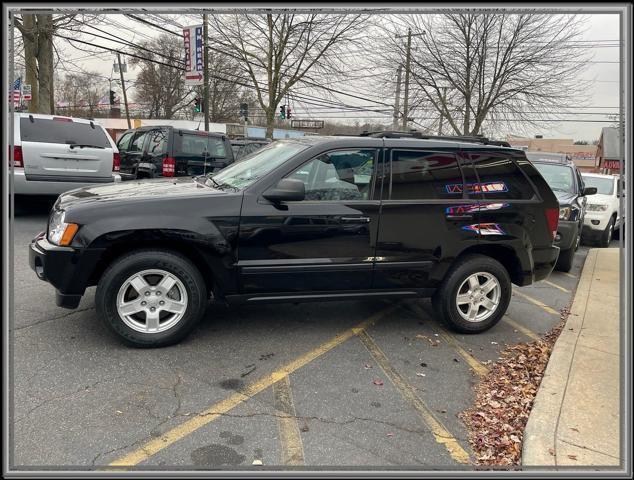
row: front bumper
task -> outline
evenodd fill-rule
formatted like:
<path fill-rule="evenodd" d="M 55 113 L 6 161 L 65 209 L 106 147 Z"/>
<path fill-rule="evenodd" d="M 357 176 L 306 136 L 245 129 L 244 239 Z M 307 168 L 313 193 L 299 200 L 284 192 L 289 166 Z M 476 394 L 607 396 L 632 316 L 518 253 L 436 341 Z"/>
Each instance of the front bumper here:
<path fill-rule="evenodd" d="M 568 250 L 574 248 L 577 237 L 579 233 L 579 226 L 577 221 L 570 221 L 560 220 L 558 225 L 557 234 L 554 244 L 558 247 L 563 251 Z"/>
<path fill-rule="evenodd" d="M 50 243 L 46 238 L 46 233 L 42 232 L 32 241 L 29 247 L 29 265 L 40 279 L 49 283 L 54 286 L 57 292 L 56 301 L 57 305 L 66 308 L 76 308 L 88 285 L 88 282 L 103 249 L 86 249 L 82 250 L 70 247 L 61 247 Z"/>
<path fill-rule="evenodd" d="M 584 219 L 584 232 L 591 230 L 601 233 L 605 230 L 610 220 L 612 213 L 608 211 L 602 212 L 589 212 L 587 210 Z"/>

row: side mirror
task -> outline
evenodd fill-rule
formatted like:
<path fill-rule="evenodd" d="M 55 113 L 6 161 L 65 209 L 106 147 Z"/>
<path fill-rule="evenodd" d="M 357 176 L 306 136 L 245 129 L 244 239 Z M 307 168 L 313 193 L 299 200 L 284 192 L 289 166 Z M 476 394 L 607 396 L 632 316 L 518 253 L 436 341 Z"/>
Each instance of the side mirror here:
<path fill-rule="evenodd" d="M 593 195 L 597 193 L 597 188 L 595 187 L 585 187 L 583 191 L 583 195 L 585 196 L 589 195 Z"/>
<path fill-rule="evenodd" d="M 273 203 L 279 203 L 289 201 L 300 201 L 305 199 L 305 185 L 302 180 L 286 178 L 279 181 L 277 185 L 267 190 L 262 196 Z"/>

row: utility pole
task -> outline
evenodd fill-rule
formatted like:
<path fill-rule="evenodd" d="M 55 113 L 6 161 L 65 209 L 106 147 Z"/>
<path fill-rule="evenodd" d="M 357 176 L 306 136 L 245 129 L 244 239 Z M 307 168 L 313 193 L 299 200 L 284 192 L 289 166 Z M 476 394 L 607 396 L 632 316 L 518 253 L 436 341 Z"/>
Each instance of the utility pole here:
<path fill-rule="evenodd" d="M 119 68 L 120 76 L 122 87 L 122 91 L 124 100 L 128 129 L 132 129 L 131 124 L 129 113 L 127 97 L 122 66 L 121 61 L 120 55 L 121 54 L 117 53 L 117 57 Z"/>
<path fill-rule="evenodd" d="M 393 120 L 393 125 L 394 131 L 398 129 L 399 122 L 400 108 L 401 82 L 402 72 L 402 65 L 399 65 L 397 72 L 397 81 L 395 98 Z"/>
<path fill-rule="evenodd" d="M 409 88 L 410 74 L 411 52 L 411 29 L 408 28 L 407 43 L 406 55 L 405 76 L 404 96 L 403 111 L 403 120 L 402 125 L 404 129 L 407 129 L 408 123 L 408 117 L 409 113 L 408 109 L 409 105 Z"/>
<path fill-rule="evenodd" d="M 209 83 L 208 60 L 208 18 L 207 13 L 203 13 L 203 63 L 204 61 L 203 70 L 203 108 L 205 131 L 209 132 Z"/>
<path fill-rule="evenodd" d="M 445 87 L 441 87 L 443 92 L 442 97 L 442 103 L 441 105 L 444 111 L 445 107 L 446 100 L 446 96 L 447 88 L 449 87 L 443 86 Z M 439 128 L 438 135 L 442 137 L 443 124 L 444 114 L 442 111 L 441 114 L 439 122 Z"/>

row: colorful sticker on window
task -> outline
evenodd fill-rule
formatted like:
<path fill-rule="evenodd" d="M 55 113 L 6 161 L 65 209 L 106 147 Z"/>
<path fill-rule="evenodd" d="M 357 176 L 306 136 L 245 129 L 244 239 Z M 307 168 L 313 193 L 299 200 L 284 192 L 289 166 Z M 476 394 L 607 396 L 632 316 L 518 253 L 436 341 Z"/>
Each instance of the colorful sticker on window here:
<path fill-rule="evenodd" d="M 491 203 L 489 204 L 465 204 L 448 207 L 445 210 L 446 215 L 460 215 L 472 213 L 475 213 L 479 211 L 485 211 L 498 210 L 510 206 L 510 203 Z"/>
<path fill-rule="evenodd" d="M 464 187 L 468 193 L 503 193 L 508 191 L 507 185 L 502 181 L 494 181 L 496 182 L 476 183 L 465 184 Z M 459 194 L 463 193 L 463 184 L 447 184 L 445 187 L 447 193 L 452 194 Z"/>
<path fill-rule="evenodd" d="M 499 224 L 493 223 L 483 223 L 479 224 L 474 224 L 461 227 L 465 230 L 470 231 L 477 233 L 479 232 L 482 235 L 506 235 L 506 233 Z"/>

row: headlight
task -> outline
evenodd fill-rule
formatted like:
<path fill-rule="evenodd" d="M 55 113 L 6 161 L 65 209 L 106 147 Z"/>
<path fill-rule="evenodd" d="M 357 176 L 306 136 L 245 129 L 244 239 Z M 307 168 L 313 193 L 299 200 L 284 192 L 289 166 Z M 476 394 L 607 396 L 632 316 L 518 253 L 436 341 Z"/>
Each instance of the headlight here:
<path fill-rule="evenodd" d="M 594 204 L 588 204 L 586 207 L 587 211 L 591 211 L 602 212 L 606 211 L 608 209 L 608 205 Z"/>
<path fill-rule="evenodd" d="M 570 218 L 572 211 L 571 207 L 561 207 L 559 210 L 559 219 L 562 220 L 567 220 Z"/>
<path fill-rule="evenodd" d="M 48 232 L 48 240 L 55 245 L 65 246 L 70 245 L 79 227 L 77 224 L 71 223 L 65 223 L 65 212 L 62 210 L 56 210 L 51 215 L 49 219 Z"/>

